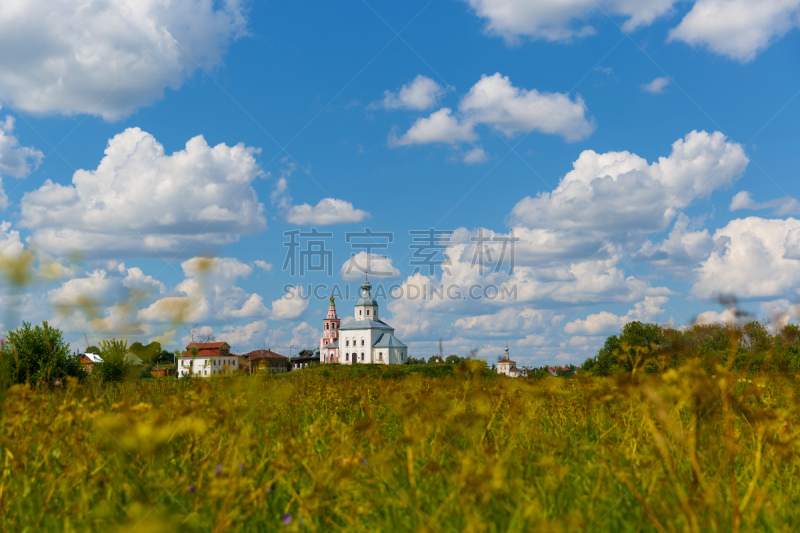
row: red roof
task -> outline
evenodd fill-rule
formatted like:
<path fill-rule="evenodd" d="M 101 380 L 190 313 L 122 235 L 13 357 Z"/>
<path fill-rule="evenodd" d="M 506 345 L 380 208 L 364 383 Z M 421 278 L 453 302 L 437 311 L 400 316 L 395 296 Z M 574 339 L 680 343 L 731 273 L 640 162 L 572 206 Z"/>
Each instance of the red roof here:
<path fill-rule="evenodd" d="M 186 348 L 187 352 L 192 346 L 196 346 L 199 350 L 214 349 L 218 349 L 224 345 L 228 344 L 224 342 L 214 342 L 212 343 L 190 343 Z"/>

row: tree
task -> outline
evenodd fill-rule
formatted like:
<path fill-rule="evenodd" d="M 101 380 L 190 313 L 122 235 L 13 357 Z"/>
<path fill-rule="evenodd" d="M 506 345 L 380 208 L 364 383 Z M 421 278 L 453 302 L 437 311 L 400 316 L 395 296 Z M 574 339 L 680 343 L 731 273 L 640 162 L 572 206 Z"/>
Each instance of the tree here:
<path fill-rule="evenodd" d="M 206 343 L 215 342 L 216 339 L 212 329 L 206 326 L 200 328 L 198 324 L 195 324 L 190 327 L 187 326 L 187 332 L 190 339 L 190 343 Z"/>
<path fill-rule="evenodd" d="M 130 346 L 129 350 L 142 360 L 144 364 L 155 364 L 156 360 L 160 358 L 163 351 L 160 343 L 154 341 L 147 345 L 146 346 L 139 342 L 135 342 Z"/>
<path fill-rule="evenodd" d="M 129 361 L 126 356 L 128 352 L 127 341 L 113 339 L 101 341 L 100 352 L 102 362 L 96 365 L 93 373 L 96 373 L 103 382 L 117 383 L 122 381 L 130 375 L 133 366 Z"/>
<path fill-rule="evenodd" d="M 439 355 L 433 355 L 428 359 L 427 364 L 432 364 L 444 362 L 441 356 Z"/>
<path fill-rule="evenodd" d="M 461 362 L 461 358 L 454 354 L 448 356 L 445 361 L 452 364 L 457 364 Z"/>
<path fill-rule="evenodd" d="M 93 345 L 88 347 L 87 347 L 84 353 L 89 353 L 98 354 L 101 352 L 100 351 L 99 347 Z"/>
<path fill-rule="evenodd" d="M 76 357 L 71 357 L 69 353 L 69 344 L 64 342 L 62 333 L 59 329 L 50 327 L 46 320 L 40 326 L 32 327 L 30 323 L 26 322 L 19 328 L 8 333 L 8 342 L 2 349 L 4 380 L 13 383 L 52 383 L 67 376 L 73 376 L 82 378 L 86 375 Z"/>

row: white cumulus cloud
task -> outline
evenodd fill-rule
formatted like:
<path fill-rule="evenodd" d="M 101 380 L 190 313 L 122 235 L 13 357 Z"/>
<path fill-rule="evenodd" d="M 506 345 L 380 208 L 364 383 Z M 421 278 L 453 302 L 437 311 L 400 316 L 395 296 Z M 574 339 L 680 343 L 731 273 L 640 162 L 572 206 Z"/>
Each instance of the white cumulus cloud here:
<path fill-rule="evenodd" d="M 670 16 L 679 0 L 466 0 L 477 15 L 486 21 L 486 33 L 504 38 L 507 43 L 515 44 L 524 38 L 568 42 L 596 34 L 593 20 L 602 19 L 609 15 L 623 17 L 622 31 L 629 32 L 650 24 L 658 18 Z M 682 41 L 694 46 L 703 46 L 715 53 L 742 62 L 752 61 L 759 53 L 792 30 L 800 26 L 800 0 L 696 0 L 679 24 L 669 32 L 668 41 Z"/>
<path fill-rule="evenodd" d="M 421 111 L 428 109 L 434 106 L 447 90 L 433 80 L 423 75 L 419 75 L 411 82 L 404 85 L 397 91 L 384 91 L 384 97 L 381 101 L 370 105 L 371 108 L 381 107 L 388 110 L 401 109 L 407 109 Z"/>
<path fill-rule="evenodd" d="M 762 51 L 791 30 L 800 26 L 800 0 L 698 0 L 678 26 L 669 32 L 669 41 L 679 40 L 691 45 L 703 46 L 716 53 L 744 63 L 751 61 Z"/>
<path fill-rule="evenodd" d="M 370 214 L 365 211 L 354 208 L 352 203 L 343 200 L 331 198 L 324 198 L 318 202 L 316 206 L 312 206 L 308 204 L 296 205 L 290 207 L 285 216 L 287 222 L 299 225 L 327 225 L 353 223 L 358 223 Z"/>
<path fill-rule="evenodd" d="M 364 279 L 365 274 L 369 273 L 370 278 L 374 277 L 383 279 L 397 277 L 400 275 L 400 271 L 394 266 L 391 258 L 374 253 L 369 255 L 366 251 L 362 251 L 354 255 L 343 264 L 340 271 L 343 278 L 348 281 L 360 281 Z"/>
<path fill-rule="evenodd" d="M 740 298 L 774 298 L 800 295 L 800 220 L 789 218 L 784 220 L 750 217 L 743 219 L 735 219 L 716 231 L 713 237 L 721 246 L 696 268 L 696 281 L 690 290 L 692 294 L 701 298 L 713 298 L 721 294 L 730 294 Z"/>
<path fill-rule="evenodd" d="M 601 16 L 606 12 L 612 15 L 627 17 L 622 29 L 627 32 L 651 23 L 656 18 L 669 12 L 672 6 L 677 0 L 479 0 L 467 0 L 477 15 L 487 20 L 486 29 L 487 33 L 500 36 L 512 43 L 523 37 L 553 41 L 567 41 L 595 34 L 595 29 L 588 23 L 592 17 Z"/>
<path fill-rule="evenodd" d="M 616 333 L 626 324 L 632 321 L 650 322 L 657 319 L 665 310 L 661 307 L 669 301 L 668 297 L 658 296 L 660 297 L 646 297 L 644 301 L 636 303 L 634 307 L 625 315 L 619 316 L 606 311 L 590 315 L 585 319 L 574 320 L 566 325 L 564 329 L 566 333 L 577 335 L 592 335 Z"/>
<path fill-rule="evenodd" d="M 267 228 L 264 209 L 249 183 L 263 173 L 254 156 L 259 151 L 241 144 L 209 146 L 201 135 L 188 141 L 184 150 L 168 155 L 152 135 L 137 128 L 129 128 L 110 140 L 103 159 L 95 170 L 77 170 L 70 185 L 62 185 L 48 180 L 38 189 L 25 193 L 21 202 L 22 224 L 33 231 L 32 242 L 45 251 L 63 255 L 76 252 L 92 256 L 116 257 L 125 256 L 157 256 L 163 254 L 191 253 L 215 251 L 220 245 L 238 240 L 241 234 L 259 232 Z"/>
<path fill-rule="evenodd" d="M 576 141 L 587 137 L 596 129 L 592 119 L 587 118 L 587 107 L 579 95 L 574 100 L 564 93 L 547 93 L 514 87 L 508 77 L 496 73 L 491 76 L 484 75 L 460 101 L 457 114 L 449 108 L 442 108 L 429 116 L 418 119 L 405 134 L 397 138 L 395 131 L 390 135 L 389 142 L 391 146 L 434 143 L 456 143 L 476 140 L 478 136 L 474 128 L 481 124 L 488 125 L 510 138 L 519 134 L 534 131 L 562 136 L 568 141 Z"/>
<path fill-rule="evenodd" d="M 564 231 L 589 231 L 597 235 L 621 235 L 650 233 L 662 229 L 685 207 L 695 199 L 709 196 L 713 191 L 731 184 L 743 173 L 749 161 L 741 145 L 729 142 L 721 132 L 711 133 L 694 131 L 673 144 L 671 154 L 652 163 L 630 152 L 611 152 L 600 154 L 590 150 L 584 151 L 573 165 L 574 169 L 563 177 L 553 192 L 543 192 L 534 197 L 526 197 L 515 205 L 510 216 L 512 222 L 531 228 L 549 228 Z"/>
<path fill-rule="evenodd" d="M 741 191 L 733 197 L 729 207 L 730 211 L 745 209 L 757 210 L 764 209 L 772 209 L 776 215 L 800 214 L 800 203 L 795 198 L 789 197 L 785 197 L 760 203 L 755 202 L 749 192 L 745 191 Z"/>
<path fill-rule="evenodd" d="M 662 93 L 670 81 L 668 77 L 658 77 L 646 84 L 643 84 L 641 87 L 643 91 L 653 94 L 658 94 Z"/>
<path fill-rule="evenodd" d="M 220 64 L 227 47 L 233 40 L 246 34 L 247 19 L 243 0 L 170 0 L 109 0 L 90 2 L 83 0 L 9 0 L 0 4 L 0 49 L 8 51 L 0 56 L 0 94 L 17 108 L 33 113 L 92 113 L 111 121 L 130 114 L 138 108 L 162 98 L 166 88 L 177 89 L 200 65 L 207 68 Z"/>

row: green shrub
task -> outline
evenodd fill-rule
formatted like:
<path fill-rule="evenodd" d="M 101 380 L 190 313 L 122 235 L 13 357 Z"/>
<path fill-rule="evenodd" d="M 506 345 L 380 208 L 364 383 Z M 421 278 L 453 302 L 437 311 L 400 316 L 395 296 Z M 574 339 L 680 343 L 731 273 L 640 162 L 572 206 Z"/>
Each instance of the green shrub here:
<path fill-rule="evenodd" d="M 126 356 L 128 352 L 127 341 L 113 339 L 101 341 L 100 352 L 102 362 L 96 365 L 94 371 L 101 381 L 108 383 L 119 383 L 131 376 L 133 366 Z"/>
<path fill-rule="evenodd" d="M 29 323 L 24 321 L 22 327 L 8 333 L 8 342 L 4 344 L 0 350 L 2 381 L 5 386 L 16 383 L 53 384 L 69 376 L 83 379 L 86 375 L 77 358 L 69 355 L 69 344 L 64 342 L 62 332 L 56 328 L 52 328 L 46 321 L 34 327 Z"/>

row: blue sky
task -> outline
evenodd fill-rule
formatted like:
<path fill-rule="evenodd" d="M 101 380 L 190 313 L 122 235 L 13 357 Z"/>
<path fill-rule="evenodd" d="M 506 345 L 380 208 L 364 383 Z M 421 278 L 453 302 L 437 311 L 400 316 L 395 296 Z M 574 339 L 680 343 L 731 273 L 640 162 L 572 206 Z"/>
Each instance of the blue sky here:
<path fill-rule="evenodd" d="M 56 322 L 76 348 L 108 336 L 159 342 L 170 348 L 186 345 L 185 321 L 209 329 L 241 351 L 268 346 L 279 351 L 317 345 L 327 300 L 287 298 L 286 286 L 357 285 L 360 275 L 343 275 L 353 250 L 345 241 L 346 232 L 393 232 L 394 239 L 377 263 L 393 276 L 372 276 L 375 285 L 456 287 L 500 285 L 516 289 L 517 297 L 503 301 L 395 299 L 381 302 L 383 315 L 416 358 L 436 353 L 440 337 L 446 352 L 496 358 L 506 341 L 521 364 L 580 363 L 629 319 L 675 325 L 731 319 L 732 312 L 717 302 L 719 294 L 736 294 L 743 309 L 779 324 L 797 320 L 800 256 L 798 120 L 800 116 L 800 1 L 699 0 L 695 2 L 614 0 L 543 2 L 500 0 L 379 2 L 111 1 L 85 6 L 74 0 L 52 5 L 39 0 L 0 6 L 0 43 L 7 52 L 0 62 L 0 173 L 4 194 L 2 262 L 7 271 L 32 255 L 36 276 L 19 294 L 6 282 L 4 329 L 26 320 Z M 283 270 L 288 230 L 331 231 L 332 277 L 319 272 L 300 277 Z M 412 272 L 409 230 L 450 230 L 450 272 Z M 479 227 L 489 235 L 516 235 L 514 270 L 480 274 L 472 264 Z M 339 316 L 351 315 L 353 302 L 339 302 Z"/>

